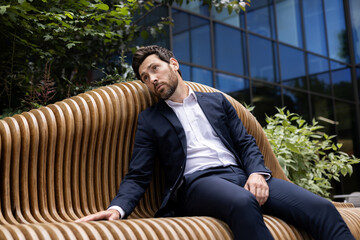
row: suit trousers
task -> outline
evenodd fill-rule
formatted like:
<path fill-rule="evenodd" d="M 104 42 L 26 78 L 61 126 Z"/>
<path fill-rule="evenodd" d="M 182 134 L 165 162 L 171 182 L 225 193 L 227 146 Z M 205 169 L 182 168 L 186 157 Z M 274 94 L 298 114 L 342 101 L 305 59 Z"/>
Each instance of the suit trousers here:
<path fill-rule="evenodd" d="M 227 223 L 234 234 L 234 239 L 263 239 L 274 239 L 263 221 L 263 214 L 268 214 L 277 217 L 294 226 L 307 232 L 312 235 L 314 239 L 322 239 L 326 240 L 337 239 L 341 240 L 354 239 L 347 226 L 338 212 L 331 202 L 296 185 L 286 181 L 274 178 L 271 178 L 267 181 L 269 186 L 269 196 L 267 201 L 264 205 L 260 207 L 255 197 L 250 192 L 243 188 L 246 182 L 248 177 L 241 168 L 234 166 L 221 167 L 204 170 L 189 174 L 184 176 L 182 184 L 177 192 L 178 202 L 177 215 L 184 216 L 209 216 L 217 218 Z"/>

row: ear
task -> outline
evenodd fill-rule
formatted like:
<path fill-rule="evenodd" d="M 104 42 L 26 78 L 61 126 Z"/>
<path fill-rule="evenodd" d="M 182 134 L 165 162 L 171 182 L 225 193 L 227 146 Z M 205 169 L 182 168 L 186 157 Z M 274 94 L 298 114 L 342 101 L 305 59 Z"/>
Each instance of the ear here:
<path fill-rule="evenodd" d="M 179 70 L 179 65 L 178 61 L 174 58 L 170 58 L 170 65 L 173 66 L 173 67 L 175 71 Z"/>

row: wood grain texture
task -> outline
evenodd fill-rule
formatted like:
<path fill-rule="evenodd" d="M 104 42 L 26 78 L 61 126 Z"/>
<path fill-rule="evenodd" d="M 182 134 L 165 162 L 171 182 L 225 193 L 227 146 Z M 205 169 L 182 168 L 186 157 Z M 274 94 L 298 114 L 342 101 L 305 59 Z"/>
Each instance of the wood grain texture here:
<path fill-rule="evenodd" d="M 73 220 L 107 208 L 127 171 L 132 152 L 138 116 L 140 112 L 158 101 L 139 80 L 102 87 L 47 106 L 0 120 L 0 239 L 190 239 L 233 239 L 232 233 L 225 223 L 215 218 L 203 217 L 152 218 L 162 202 L 163 182 L 163 174 L 157 160 L 151 185 L 128 220 L 75 223 Z M 263 155 L 266 166 L 271 169 L 275 177 L 287 180 L 274 154 L 262 128 L 250 112 L 234 99 L 224 94 L 234 107 L 248 132 L 253 135 Z M 312 239 L 307 233 L 301 231 L 279 219 L 271 216 L 264 216 L 265 223 L 275 239 Z M 334 203 L 356 239 L 360 239 L 360 210 L 347 203 Z M 197 83 L 186 82 L 194 91 L 213 92 L 218 90 Z"/>

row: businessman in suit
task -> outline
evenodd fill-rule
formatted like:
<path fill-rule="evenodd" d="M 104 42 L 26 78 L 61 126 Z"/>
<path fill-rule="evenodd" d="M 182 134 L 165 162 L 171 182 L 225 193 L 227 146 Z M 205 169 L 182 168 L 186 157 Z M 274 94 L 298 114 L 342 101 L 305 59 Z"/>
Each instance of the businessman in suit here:
<path fill-rule="evenodd" d="M 235 110 L 221 93 L 201 93 L 192 91 L 182 79 L 178 62 L 170 51 L 158 46 L 147 46 L 138 50 L 134 55 L 132 67 L 137 76 L 161 101 L 139 114 L 133 153 L 128 172 L 121 184 L 117 195 L 112 201 L 108 209 L 83 218 L 78 221 L 99 220 L 103 219 L 114 220 L 127 217 L 133 210 L 144 193 L 151 179 L 155 161 L 158 160 L 165 170 L 165 186 L 164 199 L 155 217 L 176 216 L 211 216 L 225 221 L 230 227 L 236 239 L 274 239 L 263 221 L 263 214 L 270 214 L 309 232 L 316 239 L 354 239 L 340 215 L 330 202 L 291 183 L 271 177 L 271 171 L 264 166 L 263 156 L 259 150 L 253 137 L 247 133 Z"/>

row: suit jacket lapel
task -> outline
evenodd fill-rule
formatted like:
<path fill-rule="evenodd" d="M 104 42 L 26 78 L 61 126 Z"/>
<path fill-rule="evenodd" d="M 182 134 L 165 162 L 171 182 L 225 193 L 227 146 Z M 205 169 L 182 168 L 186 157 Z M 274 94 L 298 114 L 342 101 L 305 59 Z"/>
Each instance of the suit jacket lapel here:
<path fill-rule="evenodd" d="M 178 138 L 179 138 L 183 148 L 185 156 L 186 156 L 187 152 L 187 147 L 186 136 L 183 128 L 180 122 L 175 113 L 164 101 L 160 101 L 158 105 L 159 107 L 160 113 L 166 118 L 167 118 L 171 125 L 175 128 Z"/>

